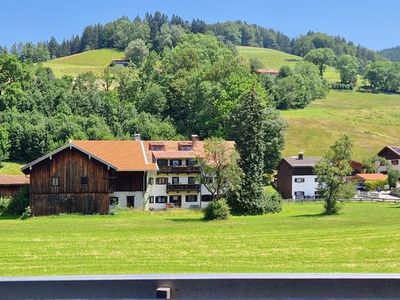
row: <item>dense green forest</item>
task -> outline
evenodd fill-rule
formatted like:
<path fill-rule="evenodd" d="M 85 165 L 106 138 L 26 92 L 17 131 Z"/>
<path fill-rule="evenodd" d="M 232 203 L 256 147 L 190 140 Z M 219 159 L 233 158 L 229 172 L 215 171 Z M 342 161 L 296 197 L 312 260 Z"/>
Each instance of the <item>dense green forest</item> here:
<path fill-rule="evenodd" d="M 400 46 L 396 46 L 396 47 L 389 48 L 378 51 L 378 54 L 392 61 L 400 61 Z"/>

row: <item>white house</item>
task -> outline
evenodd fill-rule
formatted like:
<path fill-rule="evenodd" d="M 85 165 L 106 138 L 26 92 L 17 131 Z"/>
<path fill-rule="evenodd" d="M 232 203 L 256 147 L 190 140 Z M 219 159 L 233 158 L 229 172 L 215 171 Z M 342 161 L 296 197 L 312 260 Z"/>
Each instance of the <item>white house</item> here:
<path fill-rule="evenodd" d="M 282 159 L 278 167 L 277 181 L 276 182 L 279 193 L 286 199 L 313 199 L 318 198 L 318 184 L 317 177 L 314 173 L 315 164 L 321 159 L 318 157 L 304 157 L 303 153 L 299 153 L 298 156 L 288 157 Z"/>

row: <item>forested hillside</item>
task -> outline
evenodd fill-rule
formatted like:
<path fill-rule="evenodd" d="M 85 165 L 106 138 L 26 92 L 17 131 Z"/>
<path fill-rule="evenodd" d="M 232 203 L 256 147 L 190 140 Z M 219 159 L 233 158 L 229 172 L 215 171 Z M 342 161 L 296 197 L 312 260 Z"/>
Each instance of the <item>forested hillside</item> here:
<path fill-rule="evenodd" d="M 378 51 L 378 54 L 392 61 L 400 61 L 400 46 L 396 46 L 398 47 L 394 47 L 385 49 Z"/>
<path fill-rule="evenodd" d="M 37 43 L 16 43 L 8 50 L 22 60 L 34 62 L 41 62 L 90 50 L 106 48 L 115 48 L 121 50 L 125 50 L 129 42 L 138 39 L 143 40 L 146 44 L 151 45 L 150 49 L 159 53 L 168 47 L 175 47 L 185 33 L 203 33 L 212 34 L 227 45 L 245 46 L 269 48 L 304 57 L 311 50 L 321 48 L 331 48 L 337 56 L 347 54 L 357 57 L 361 65 L 365 65 L 370 61 L 376 61 L 378 57 L 375 52 L 338 36 L 330 36 L 324 33 L 310 32 L 293 39 L 279 31 L 253 24 L 249 24 L 242 21 L 230 21 L 208 24 L 204 21 L 199 19 L 187 20 L 175 15 L 170 18 L 164 14 L 157 12 L 153 14 L 147 13 L 143 18 L 137 17 L 132 20 L 125 16 L 105 24 L 97 24 L 86 26 L 81 34 L 59 42 L 53 37 L 49 37 L 49 40 Z"/>

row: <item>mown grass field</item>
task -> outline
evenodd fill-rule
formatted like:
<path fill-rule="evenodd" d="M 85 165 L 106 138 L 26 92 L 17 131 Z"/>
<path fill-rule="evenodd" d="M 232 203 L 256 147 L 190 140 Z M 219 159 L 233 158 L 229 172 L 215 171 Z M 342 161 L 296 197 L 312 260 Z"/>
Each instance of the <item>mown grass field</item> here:
<path fill-rule="evenodd" d="M 317 100 L 302 110 L 294 110 L 282 111 L 281 114 L 289 126 L 286 137 L 285 155 L 296 155 L 299 151 L 304 150 L 306 155 L 322 155 L 334 141 L 344 134 L 349 135 L 354 141 L 354 158 L 361 160 L 374 155 L 386 145 L 400 145 L 400 110 L 396 109 L 400 104 L 400 95 L 379 93 L 380 94 L 357 92 L 345 92 L 331 91 L 326 99 Z"/>
<path fill-rule="evenodd" d="M 259 59 L 265 68 L 279 68 L 284 65 L 294 66 L 296 64 L 303 61 L 302 57 L 271 49 L 253 47 L 237 46 L 239 54 L 250 59 L 251 58 L 255 58 Z M 330 82 L 337 82 L 341 80 L 338 73 L 333 67 L 328 67 L 324 75 L 325 78 Z"/>
<path fill-rule="evenodd" d="M 148 212 L 124 211 L 112 216 L 92 216 L 64 215 L 52 217 L 39 217 L 26 220 L 0 219 L 0 275 L 111 274 L 144 273 L 211 272 L 400 272 L 400 207 L 393 204 L 381 203 L 347 203 L 341 214 L 336 216 L 321 216 L 322 203 L 306 204 L 285 204 L 283 212 L 279 214 L 259 216 L 233 217 L 229 221 L 202 222 L 200 212 L 188 211 Z"/>
<path fill-rule="evenodd" d="M 93 50 L 65 57 L 54 59 L 44 63 L 43 65 L 52 69 L 56 77 L 60 77 L 64 75 L 69 75 L 75 77 L 80 74 L 86 72 L 90 71 L 97 75 L 101 75 L 104 69 L 110 64 L 113 59 L 120 59 L 124 57 L 124 53 L 120 51 L 113 49 L 101 49 L 97 50 Z"/>

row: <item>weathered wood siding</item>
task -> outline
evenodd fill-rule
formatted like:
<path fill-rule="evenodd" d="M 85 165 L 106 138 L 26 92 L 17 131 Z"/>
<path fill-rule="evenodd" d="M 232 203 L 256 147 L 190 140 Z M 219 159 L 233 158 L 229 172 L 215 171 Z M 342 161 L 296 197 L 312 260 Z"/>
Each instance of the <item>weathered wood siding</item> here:
<path fill-rule="evenodd" d="M 47 159 L 33 166 L 30 175 L 30 203 L 33 215 L 41 215 L 56 214 L 64 212 L 71 213 L 99 213 L 104 214 L 108 212 L 109 204 L 109 172 L 106 166 L 85 154 L 73 148 L 67 149 L 54 155 L 51 159 Z M 59 177 L 59 186 L 52 186 L 52 177 Z M 88 177 L 88 185 L 81 184 L 81 177 Z"/>
<path fill-rule="evenodd" d="M 116 173 L 115 186 L 115 191 L 143 191 L 144 173 L 145 172 L 118 172 Z"/>
<path fill-rule="evenodd" d="M 278 191 L 284 199 L 288 199 L 292 198 L 292 179 L 293 169 L 289 164 L 287 161 L 283 160 L 282 159 L 278 167 L 277 182 L 277 189 Z"/>
<path fill-rule="evenodd" d="M 15 195 L 23 186 L 24 185 L 2 185 L 4 186 L 0 186 L 0 198 L 3 197 L 11 197 Z"/>

